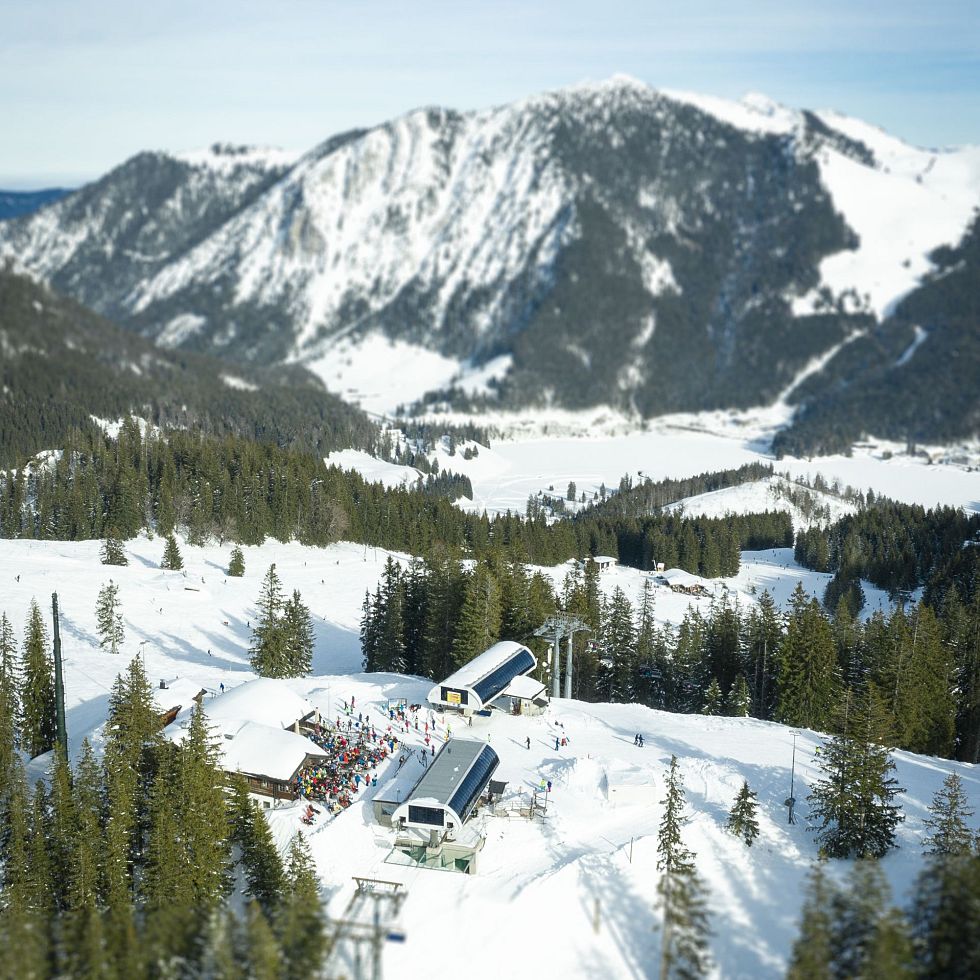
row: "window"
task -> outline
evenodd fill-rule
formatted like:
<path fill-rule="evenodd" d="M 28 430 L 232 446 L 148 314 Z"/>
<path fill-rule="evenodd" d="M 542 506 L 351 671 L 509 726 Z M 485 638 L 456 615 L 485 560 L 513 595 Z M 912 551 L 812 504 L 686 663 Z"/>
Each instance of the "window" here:
<path fill-rule="evenodd" d="M 411 805 L 410 804 L 408 810 L 409 814 L 408 821 L 411 823 L 423 824 L 442 827 L 444 824 L 444 811 L 440 808 Z"/>
<path fill-rule="evenodd" d="M 516 676 L 526 673 L 536 665 L 533 655 L 525 648 L 521 648 L 505 663 L 494 670 L 484 678 L 471 686 L 484 704 L 499 694 Z"/>
<path fill-rule="evenodd" d="M 474 805 L 488 783 L 499 762 L 499 758 L 493 749 L 489 745 L 484 747 L 480 754 L 459 784 L 449 801 L 449 807 L 465 822 Z"/>
<path fill-rule="evenodd" d="M 441 693 L 441 700 L 449 704 L 457 704 L 466 705 L 468 702 L 468 692 L 464 690 L 453 689 L 442 686 Z"/>

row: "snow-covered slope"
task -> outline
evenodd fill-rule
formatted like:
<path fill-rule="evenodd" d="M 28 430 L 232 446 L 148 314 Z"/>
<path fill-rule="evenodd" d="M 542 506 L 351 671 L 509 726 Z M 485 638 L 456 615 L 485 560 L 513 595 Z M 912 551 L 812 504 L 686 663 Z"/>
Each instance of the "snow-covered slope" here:
<path fill-rule="evenodd" d="M 480 513 L 524 512 L 529 496 L 547 493 L 563 496 L 570 481 L 591 501 L 603 486 L 614 489 L 625 474 L 635 481 L 688 477 L 692 474 L 738 467 L 751 462 L 773 463 L 755 429 L 744 432 L 738 425 L 724 426 L 715 418 L 665 420 L 642 431 L 621 431 L 622 419 L 615 419 L 610 433 L 602 433 L 603 421 L 593 412 L 574 418 L 565 412 L 551 423 L 559 432 L 550 435 L 538 425 L 522 435 L 511 418 L 511 439 L 492 439 L 492 447 L 477 446 L 478 454 L 469 460 L 463 458 L 461 444 L 452 457 L 443 443 L 434 454 L 440 468 L 468 476 L 474 489 L 473 500 L 459 499 L 458 506 Z M 944 505 L 980 510 L 977 469 L 980 465 L 980 445 L 964 445 L 960 454 L 933 448 L 929 454 L 909 457 L 898 443 L 865 444 L 850 454 L 808 459 L 786 457 L 774 465 L 793 479 L 813 480 L 821 475 L 828 483 L 874 493 L 927 507 Z M 742 513 L 770 509 L 793 509 L 785 499 L 774 499 L 767 487 L 738 488 L 684 501 L 687 513 L 717 513 L 719 507 Z M 330 462 L 362 473 L 367 479 L 377 479 L 388 464 L 365 454 L 332 454 Z M 820 506 L 829 506 L 835 519 L 847 510 L 835 496 L 819 495 Z"/>
<path fill-rule="evenodd" d="M 774 476 L 766 479 L 723 489 L 680 500 L 664 509 L 681 513 L 691 517 L 722 517 L 732 514 L 760 513 L 769 510 L 789 511 L 796 529 L 816 523 L 829 523 L 855 511 L 856 507 L 836 496 L 811 490 L 779 476 Z"/>
<path fill-rule="evenodd" d="M 378 411 L 452 385 L 498 396 L 504 405 L 611 405 L 647 416 L 669 411 L 768 404 L 808 365 L 869 324 L 907 293 L 930 267 L 929 252 L 960 240 L 980 199 L 980 150 L 921 151 L 837 113 L 796 111 L 754 95 L 741 103 L 659 91 L 619 76 L 476 112 L 423 108 L 380 126 L 335 136 L 295 161 L 282 153 L 230 148 L 177 156 L 144 153 L 95 184 L 25 219 L 0 226 L 0 252 L 78 298 L 167 344 L 220 350 L 226 357 L 309 362 L 327 383 Z M 389 391 L 376 378 L 394 349 L 401 369 Z M 489 360 L 497 365 L 489 376 L 473 374 Z"/>
<path fill-rule="evenodd" d="M 556 701 L 544 717 L 477 719 L 465 735 L 490 741 L 502 760 L 496 777 L 507 781 L 506 807 L 528 799 L 544 778 L 554 784 L 544 820 L 479 816 L 487 838 L 476 876 L 421 871 L 390 863 L 392 834 L 373 824 L 368 796 L 335 819 L 304 829 L 298 808 L 284 807 L 269 815 L 275 837 L 284 850 L 294 833 L 307 832 L 331 914 L 341 915 L 350 897 L 352 875 L 403 882 L 408 893 L 399 923 L 407 941 L 385 944 L 385 974 L 448 979 L 458 975 L 457 957 L 432 958 L 433 947 L 465 950 L 468 974 L 481 979 L 499 976 L 503 945 L 514 977 L 538 976 L 545 957 L 549 972 L 577 979 L 653 976 L 659 942 L 655 926 L 656 844 L 664 771 L 673 753 L 680 761 L 692 818 L 683 835 L 711 889 L 712 947 L 722 976 L 781 977 L 800 911 L 803 879 L 817 853 L 802 803 L 799 824 L 787 827 L 783 803 L 789 789 L 792 736 L 783 726 L 746 719 L 669 715 L 640 707 Z M 248 628 L 263 571 L 274 561 L 287 589 L 300 588 L 313 613 L 317 632 L 313 677 L 277 683 L 335 717 L 341 700 L 356 696 L 358 708 L 377 718 L 387 696 L 422 702 L 431 683 L 416 677 L 361 674 L 356 630 L 363 590 L 374 585 L 388 555 L 345 543 L 322 549 L 274 544 L 245 549 L 246 577 L 226 580 L 223 572 L 231 547 L 182 547 L 187 574 L 161 572 L 157 566 L 163 542 L 142 538 L 125 544 L 131 565 L 112 569 L 98 564 L 98 543 L 6 541 L 0 551 L 0 606 L 22 630 L 30 598 L 59 593 L 71 746 L 75 754 L 84 735 L 99 745 L 112 679 L 132 655 L 141 654 L 151 681 L 167 680 L 171 692 L 158 691 L 158 702 L 182 703 L 203 686 L 210 706 L 221 714 L 220 684 L 231 690 L 252 677 L 247 667 Z M 980 784 L 975 767 L 896 752 L 906 822 L 899 829 L 900 848 L 882 861 L 899 899 L 904 901 L 919 865 L 924 810 L 948 771 L 961 773 L 971 806 L 980 810 Z M 127 637 L 119 657 L 97 647 L 94 608 L 98 588 L 111 576 L 119 585 Z M 744 778 L 759 795 L 761 836 L 750 851 L 723 830 L 728 808 Z M 783 553 L 746 556 L 740 588 L 788 583 L 799 572 Z M 802 801 L 815 776 L 817 734 L 803 731 L 796 744 L 796 796 Z M 623 568 L 602 574 L 603 587 L 639 588 L 643 576 Z M 688 599 L 666 591 L 655 598 L 658 617 L 676 615 L 668 601 Z M 629 784 L 632 802 L 616 803 L 616 787 Z M 556 732 L 569 738 L 569 746 L 554 750 Z M 414 730 L 402 734 L 411 748 L 421 741 Z M 645 749 L 632 745 L 636 732 L 644 733 Z"/>

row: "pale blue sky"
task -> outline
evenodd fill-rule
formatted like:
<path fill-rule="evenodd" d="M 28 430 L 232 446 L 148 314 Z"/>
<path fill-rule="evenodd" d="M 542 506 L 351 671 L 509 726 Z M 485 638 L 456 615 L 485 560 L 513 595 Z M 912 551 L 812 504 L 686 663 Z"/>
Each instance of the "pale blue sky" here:
<path fill-rule="evenodd" d="M 734 98 L 756 90 L 795 107 L 838 108 L 924 146 L 980 142 L 980 2 L 976 0 L 770 0 L 748 3 L 731 0 L 580 0 L 468 3 L 463 0 L 266 0 L 0 0 L 0 187 L 73 184 L 100 174 L 142 148 L 190 149 L 218 141 L 271 144 L 304 150 L 337 131 L 379 122 L 421 105 L 440 104 L 462 109 L 485 107 L 539 91 L 622 72 L 659 87 L 685 89 Z"/>

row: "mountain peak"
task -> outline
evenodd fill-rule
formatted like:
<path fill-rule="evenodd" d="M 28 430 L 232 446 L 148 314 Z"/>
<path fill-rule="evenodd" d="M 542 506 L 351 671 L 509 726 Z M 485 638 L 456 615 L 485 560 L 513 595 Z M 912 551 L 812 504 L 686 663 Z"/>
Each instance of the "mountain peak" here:
<path fill-rule="evenodd" d="M 228 172 L 236 168 L 245 166 L 264 169 L 276 169 L 289 167 L 295 163 L 301 154 L 277 147 L 258 145 L 244 145 L 216 142 L 207 147 L 167 154 L 180 161 L 195 166 Z"/>

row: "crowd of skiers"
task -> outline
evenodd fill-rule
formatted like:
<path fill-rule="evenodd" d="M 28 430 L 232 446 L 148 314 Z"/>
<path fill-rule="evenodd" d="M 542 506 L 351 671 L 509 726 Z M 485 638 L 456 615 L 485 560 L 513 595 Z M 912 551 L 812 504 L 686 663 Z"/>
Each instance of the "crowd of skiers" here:
<path fill-rule="evenodd" d="M 359 793 L 378 784 L 378 768 L 392 755 L 412 731 L 424 740 L 425 747 L 419 750 L 421 754 L 435 756 L 438 719 L 431 713 L 420 722 L 421 705 L 391 705 L 378 724 L 372 723 L 370 716 L 360 712 L 354 716 L 356 708 L 355 697 L 343 702 L 345 717 L 337 716 L 335 723 L 316 724 L 307 736 L 327 755 L 327 761 L 304 767 L 295 777 L 294 786 L 298 796 L 323 803 L 331 813 L 337 813 L 351 805 Z M 441 739 L 447 739 L 452 735 L 449 725 Z M 402 765 L 408 757 L 403 755 L 400 761 Z"/>

